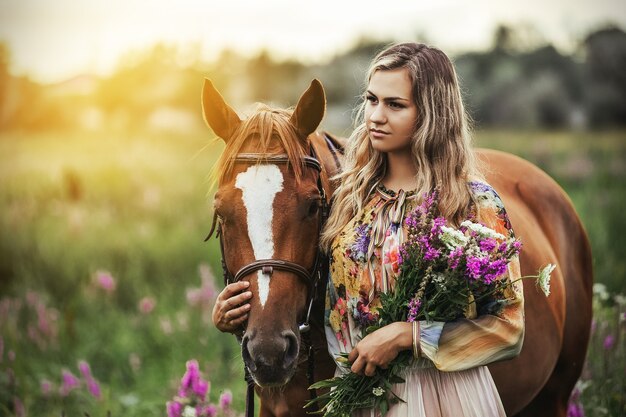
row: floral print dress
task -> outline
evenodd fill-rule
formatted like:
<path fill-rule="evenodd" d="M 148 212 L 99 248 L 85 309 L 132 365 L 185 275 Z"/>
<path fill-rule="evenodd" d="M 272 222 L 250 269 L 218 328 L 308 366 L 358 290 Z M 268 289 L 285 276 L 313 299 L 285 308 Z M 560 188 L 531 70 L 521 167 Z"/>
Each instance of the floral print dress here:
<path fill-rule="evenodd" d="M 489 314 L 468 313 L 468 317 L 449 322 L 420 322 L 420 345 L 423 357 L 415 361 L 403 376 L 406 382 L 394 386 L 393 391 L 405 401 L 392 406 L 386 416 L 475 417 L 506 416 L 487 364 L 516 356 L 522 347 L 524 328 L 522 280 L 511 285 L 497 300 L 490 300 L 497 308 L 492 308 Z M 330 280 L 326 300 L 326 332 L 329 352 L 336 360 L 341 353 L 349 353 L 363 337 L 363 330 L 376 319 L 381 306 L 379 294 L 393 289 L 393 284 L 399 272 L 398 253 L 405 234 L 404 218 L 419 202 L 416 195 L 401 190 L 396 194 L 378 185 L 372 198 L 346 225 L 331 246 Z M 491 186 L 483 182 L 474 181 L 469 183 L 475 202 L 472 212 L 472 219 L 506 236 L 513 232 L 501 199 Z M 504 278 L 513 281 L 520 276 L 519 262 L 516 257 L 509 265 Z M 375 416 L 372 410 L 363 410 L 358 416 Z M 350 371 L 338 363 L 337 374 Z"/>

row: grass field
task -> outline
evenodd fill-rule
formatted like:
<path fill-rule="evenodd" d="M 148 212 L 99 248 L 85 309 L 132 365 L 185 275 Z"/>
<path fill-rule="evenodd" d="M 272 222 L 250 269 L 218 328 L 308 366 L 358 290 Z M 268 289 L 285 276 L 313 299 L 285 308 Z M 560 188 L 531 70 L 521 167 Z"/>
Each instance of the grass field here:
<path fill-rule="evenodd" d="M 210 169 L 221 149 L 204 131 L 186 135 L 151 133 L 126 134 L 66 132 L 34 134 L 0 133 L 0 415 L 73 416 L 88 412 L 92 416 L 165 416 L 165 403 L 174 396 L 188 360 L 197 359 L 204 377 L 210 381 L 210 401 L 218 405 L 220 397 L 229 389 L 234 399 L 231 411 L 216 407 L 220 415 L 243 412 L 244 381 L 236 339 L 212 329 L 209 318 L 212 298 L 222 285 L 216 241 L 202 242 L 210 227 Z M 626 299 L 614 296 L 626 293 L 626 215 L 626 132 L 581 133 L 482 131 L 477 133 L 477 145 L 510 151 L 539 165 L 567 191 L 586 226 L 593 248 L 596 281 L 607 288 L 597 287 L 593 336 L 579 396 L 572 404 L 582 404 L 587 416 L 614 416 L 626 414 L 626 353 L 624 348 Z"/>

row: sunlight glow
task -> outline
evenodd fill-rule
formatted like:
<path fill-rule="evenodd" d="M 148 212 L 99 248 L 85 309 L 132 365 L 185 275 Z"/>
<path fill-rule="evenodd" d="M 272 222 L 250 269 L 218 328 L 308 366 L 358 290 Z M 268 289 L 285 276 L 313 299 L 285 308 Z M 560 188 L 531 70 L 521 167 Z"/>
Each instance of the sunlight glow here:
<path fill-rule="evenodd" d="M 419 39 L 432 43 L 450 52 L 488 48 L 495 27 L 501 23 L 524 25 L 534 29 L 539 36 L 563 49 L 574 49 L 573 40 L 589 30 L 606 23 L 626 24 L 626 10 L 617 0 L 577 1 L 558 0 L 552 1 L 530 0 L 526 2 L 478 0 L 470 3 L 458 0 L 442 0 L 427 2 L 385 2 L 366 0 L 360 2 L 327 0 L 304 2 L 285 0 L 250 1 L 152 0 L 95 0 L 87 2 L 72 0 L 0 0 L 0 41 L 5 41 L 10 49 L 13 73 L 29 75 L 41 81 L 57 81 L 78 73 L 91 72 L 101 74 L 110 73 L 118 65 L 120 57 L 130 51 L 144 49 L 158 42 L 181 45 L 200 44 L 200 59 L 213 59 L 226 47 L 250 56 L 265 48 L 278 58 L 294 58 L 307 62 L 321 62 L 348 48 L 361 37 L 395 40 Z"/>

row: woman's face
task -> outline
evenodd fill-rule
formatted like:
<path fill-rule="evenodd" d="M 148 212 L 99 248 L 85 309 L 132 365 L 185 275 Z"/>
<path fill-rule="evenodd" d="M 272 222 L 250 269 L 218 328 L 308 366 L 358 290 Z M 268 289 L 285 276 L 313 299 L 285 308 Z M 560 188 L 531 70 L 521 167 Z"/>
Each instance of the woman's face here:
<path fill-rule="evenodd" d="M 412 98 L 412 88 L 407 69 L 401 68 L 393 70 L 378 70 L 371 77 L 366 93 L 365 119 L 371 143 L 374 149 L 386 153 L 404 152 L 409 151 L 417 119 L 417 108 Z"/>

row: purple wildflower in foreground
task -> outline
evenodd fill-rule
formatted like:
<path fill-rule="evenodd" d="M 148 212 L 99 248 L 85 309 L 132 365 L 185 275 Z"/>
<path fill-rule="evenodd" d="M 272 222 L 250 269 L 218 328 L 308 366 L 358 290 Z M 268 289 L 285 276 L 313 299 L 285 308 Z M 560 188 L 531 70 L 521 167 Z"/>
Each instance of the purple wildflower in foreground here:
<path fill-rule="evenodd" d="M 166 404 L 166 409 L 168 417 L 180 417 L 182 413 L 183 406 L 181 403 L 174 401 L 168 401 Z"/>
<path fill-rule="evenodd" d="M 612 335 L 607 335 L 605 339 L 604 338 L 603 346 L 605 350 L 611 350 L 613 347 L 615 343 L 615 337 Z"/>
<path fill-rule="evenodd" d="M 232 403 L 232 395 L 231 391 L 227 390 L 221 394 L 219 401 L 220 407 L 224 410 L 228 410 L 230 407 Z"/>
<path fill-rule="evenodd" d="M 60 389 L 60 395 L 64 397 L 68 395 L 72 391 L 80 386 L 80 380 L 69 371 L 64 369 L 62 372 L 62 385 Z"/>

